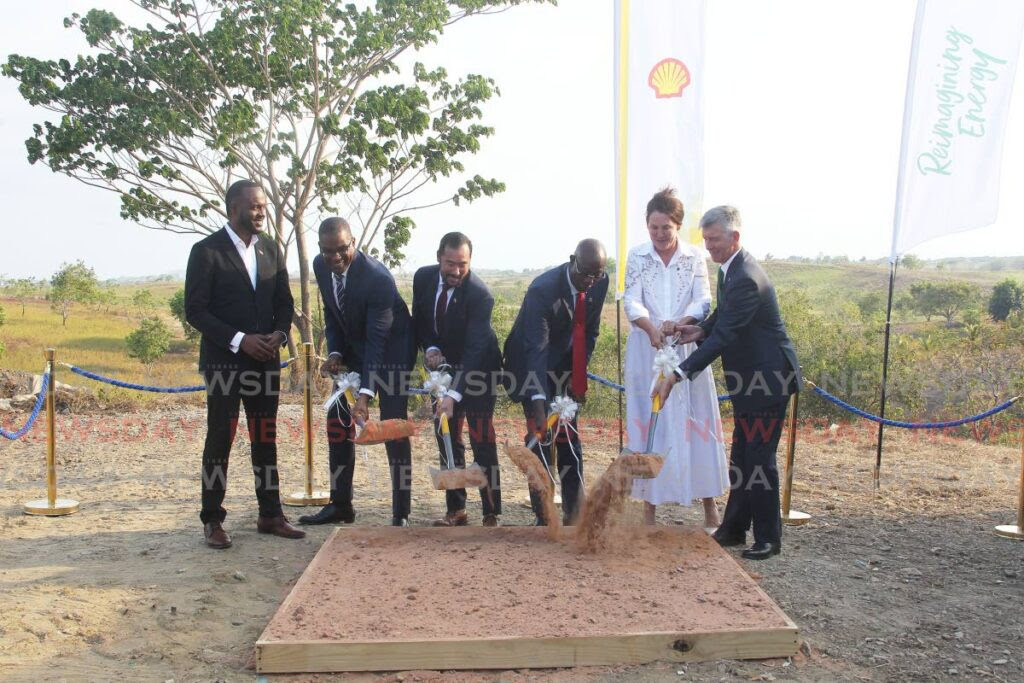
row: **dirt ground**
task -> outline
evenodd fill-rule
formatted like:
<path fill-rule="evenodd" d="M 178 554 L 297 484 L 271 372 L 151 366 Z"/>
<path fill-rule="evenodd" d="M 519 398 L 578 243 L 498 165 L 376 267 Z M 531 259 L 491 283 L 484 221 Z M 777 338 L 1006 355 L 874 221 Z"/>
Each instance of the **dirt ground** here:
<path fill-rule="evenodd" d="M 45 496 L 43 421 L 25 440 L 0 445 L 0 679 L 14 681 L 67 680 L 243 681 L 258 678 L 251 665 L 254 642 L 332 528 L 313 527 L 305 540 L 293 541 L 258 535 L 243 435 L 236 445 L 226 504 L 234 548 L 217 552 L 204 547 L 198 517 L 198 470 L 206 416 L 200 407 L 179 404 L 158 412 L 59 417 L 59 494 L 82 501 L 82 511 L 71 517 L 47 519 L 22 515 L 22 502 Z M 727 661 L 680 665 L 463 673 L 457 678 L 468 681 L 580 680 L 929 680 L 966 679 L 1021 680 L 1024 676 L 1024 544 L 994 537 L 992 526 L 1014 522 L 1020 450 L 897 430 L 888 431 L 880 494 L 872 490 L 873 428 L 842 426 L 833 438 L 820 428 L 801 429 L 793 507 L 814 515 L 809 525 L 786 529 L 782 556 L 760 563 L 740 562 L 802 629 L 801 654 L 791 660 Z M 357 525 L 388 524 L 390 500 L 383 446 L 357 457 Z M 436 456 L 422 436 L 414 442 L 415 472 L 412 525 L 425 525 L 444 512 L 443 494 L 430 489 L 427 468 Z M 303 456 L 299 407 L 281 407 L 280 462 L 284 492 L 301 489 Z M 529 524 L 524 480 L 503 457 L 504 525 Z M 613 431 L 583 423 L 588 477 L 595 478 L 618 450 Z M 666 507 L 658 511 L 660 524 L 700 524 L 700 508 Z M 451 677 L 438 671 L 352 676 L 357 680 L 426 680 Z M 317 485 L 326 482 L 326 445 L 317 439 Z M 513 421 L 499 426 L 499 438 L 517 438 L 520 426 Z M 470 521 L 480 524 L 479 498 L 470 492 Z M 278 681 L 334 680 L 325 676 L 269 676 Z M 623 522 L 639 522 L 640 511 L 633 507 Z M 303 511 L 289 508 L 293 520 Z"/>

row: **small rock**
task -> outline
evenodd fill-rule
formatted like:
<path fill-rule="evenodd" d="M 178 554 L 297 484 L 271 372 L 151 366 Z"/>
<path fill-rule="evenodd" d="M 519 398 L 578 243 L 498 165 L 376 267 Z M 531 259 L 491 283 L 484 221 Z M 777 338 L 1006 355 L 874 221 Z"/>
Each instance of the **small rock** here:
<path fill-rule="evenodd" d="M 234 572 L 233 577 L 235 580 L 243 582 L 246 581 L 246 575 L 241 571 L 239 570 Z"/>
<path fill-rule="evenodd" d="M 171 607 L 170 605 L 170 612 L 172 615 L 176 615 L 177 613 L 177 607 L 172 605 Z"/>
<path fill-rule="evenodd" d="M 947 674 L 954 676 L 958 674 L 958 672 L 957 668 L 953 667 L 952 667 L 947 670 Z"/>
<path fill-rule="evenodd" d="M 178 574 L 182 574 L 186 572 L 187 570 L 184 568 L 180 568 L 176 570 L 177 575 Z"/>
<path fill-rule="evenodd" d="M 934 547 L 930 549 L 931 553 L 936 555 L 942 552 L 942 548 L 940 547 Z"/>
<path fill-rule="evenodd" d="M 1014 570 L 1010 569 L 1004 569 L 1003 573 L 1005 577 L 1010 578 L 1014 578 L 1018 576 L 1018 572 Z"/>
<path fill-rule="evenodd" d="M 279 561 L 279 557 L 278 556 L 274 556 L 270 559 L 275 562 Z"/>
<path fill-rule="evenodd" d="M 991 663 L 994 665 L 1005 665 L 1009 662 L 1008 661 L 1007 659 L 997 659 L 999 660 L 995 660 Z"/>
<path fill-rule="evenodd" d="M 907 567 L 900 570 L 900 573 L 908 577 L 918 577 L 923 576 L 923 573 L 918 569 L 914 567 Z"/>
<path fill-rule="evenodd" d="M 869 567 L 868 563 L 858 559 L 859 560 L 854 560 L 854 565 L 862 569 L 867 570 Z"/>
<path fill-rule="evenodd" d="M 242 626 L 244 622 L 241 620 L 235 619 L 237 620 L 232 620 L 232 625 L 237 626 Z"/>

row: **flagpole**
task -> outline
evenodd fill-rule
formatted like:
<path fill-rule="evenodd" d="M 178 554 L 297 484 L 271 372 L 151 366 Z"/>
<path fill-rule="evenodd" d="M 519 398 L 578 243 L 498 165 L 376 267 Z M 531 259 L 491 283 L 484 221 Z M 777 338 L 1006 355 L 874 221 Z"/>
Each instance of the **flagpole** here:
<path fill-rule="evenodd" d="M 910 126 L 912 117 L 914 75 L 918 61 L 919 45 L 918 38 L 924 19 L 927 0 L 918 0 L 916 8 L 912 43 L 908 67 L 899 163 L 893 222 L 893 237 L 890 258 L 890 274 L 885 325 L 881 392 L 880 399 L 880 417 L 884 420 L 887 394 L 887 382 L 891 332 L 891 318 L 895 277 L 899 254 L 899 244 L 905 184 L 904 173 L 908 151 Z M 873 483 L 876 490 L 880 489 L 880 472 L 883 444 L 884 424 L 879 422 L 876 451 L 876 462 L 873 474 Z"/>
<path fill-rule="evenodd" d="M 628 85 L 630 0 L 618 0 L 615 4 L 616 49 L 615 78 L 615 124 L 617 224 L 616 275 L 616 335 L 617 383 L 623 386 L 622 363 L 621 314 L 621 301 L 624 291 L 625 271 L 629 246 L 627 242 L 628 206 L 628 185 L 627 181 L 628 153 Z M 621 390 L 618 394 L 618 435 L 619 453 L 623 448 L 623 399 Z"/>
<path fill-rule="evenodd" d="M 888 365 L 890 349 L 891 327 L 891 316 L 892 312 L 895 276 L 897 265 L 897 260 L 891 262 L 885 327 L 881 392 L 880 401 L 880 416 L 884 421 L 886 405 Z M 874 487 L 877 491 L 880 487 L 880 472 L 883 442 L 884 422 L 880 421 L 878 425 L 876 460 L 873 476 Z"/>

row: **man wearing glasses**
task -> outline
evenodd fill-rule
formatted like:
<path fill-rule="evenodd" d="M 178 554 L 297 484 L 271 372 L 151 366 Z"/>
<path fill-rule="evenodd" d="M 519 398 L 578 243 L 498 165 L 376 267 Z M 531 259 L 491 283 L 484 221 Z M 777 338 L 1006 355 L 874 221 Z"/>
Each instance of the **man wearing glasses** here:
<path fill-rule="evenodd" d="M 556 396 L 567 395 L 582 403 L 587 389 L 587 364 L 594 349 L 599 330 L 601 313 L 610 281 L 606 274 L 607 258 L 605 248 L 597 239 L 585 239 L 579 243 L 569 262 L 548 271 L 537 277 L 528 288 L 521 308 L 504 346 L 504 367 L 506 371 L 506 387 L 510 396 L 522 403 L 528 427 L 527 442 L 536 434 L 544 432 L 548 403 Z M 574 521 L 581 503 L 583 453 L 574 418 L 570 430 L 560 432 L 555 442 L 563 503 L 563 519 L 566 526 Z M 531 490 L 531 500 L 538 525 L 546 524 L 539 497 Z M 533 450 L 546 463 L 550 457 L 550 448 L 539 444 Z"/>
<path fill-rule="evenodd" d="M 301 524 L 351 523 L 355 517 L 352 501 L 355 425 L 362 425 L 368 418 L 370 400 L 379 395 L 380 419 L 407 418 L 407 394 L 403 386 L 413 362 L 413 352 L 409 312 L 396 287 L 393 277 L 382 263 L 358 251 L 347 220 L 335 217 L 324 220 L 319 227 L 319 254 L 313 261 L 314 272 L 324 304 L 325 333 L 329 355 L 321 369 L 323 375 L 336 375 L 345 368 L 360 375 L 360 389 L 353 407 L 343 398 L 332 407 L 327 420 L 331 492 L 331 502 L 316 514 L 300 517 Z M 411 447 L 409 438 L 386 442 L 392 488 L 392 526 L 408 526 L 411 502 Z"/>

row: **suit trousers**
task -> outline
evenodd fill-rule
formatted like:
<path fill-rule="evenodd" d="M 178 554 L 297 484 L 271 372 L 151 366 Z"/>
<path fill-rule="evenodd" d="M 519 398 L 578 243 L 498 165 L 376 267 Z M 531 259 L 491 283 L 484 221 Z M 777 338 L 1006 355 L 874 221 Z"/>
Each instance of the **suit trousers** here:
<path fill-rule="evenodd" d="M 280 388 L 280 370 L 267 370 L 252 364 L 242 364 L 240 369 L 218 370 L 208 366 L 204 373 L 207 395 L 207 432 L 202 458 L 202 508 L 199 516 L 203 523 L 224 521 L 226 514 L 223 504 L 225 495 L 229 454 L 237 429 L 240 411 L 240 404 L 244 405 L 251 448 L 251 460 L 260 517 L 275 517 L 282 514 L 279 492 L 276 439 L 276 425 Z"/>
<path fill-rule="evenodd" d="M 577 518 L 582 501 L 583 471 L 583 451 L 578 432 L 577 418 L 570 423 L 571 429 L 560 428 L 553 444 L 543 445 L 539 444 L 533 448 L 533 452 L 548 466 L 554 464 L 549 460 L 554 452 L 561 487 L 563 518 L 569 524 Z M 528 429 L 524 444 L 535 436 L 537 429 L 534 421 L 531 402 L 524 402 L 523 407 Z M 531 505 L 536 516 L 545 521 L 540 496 L 531 489 L 530 493 Z"/>
<path fill-rule="evenodd" d="M 743 536 L 752 525 L 755 543 L 779 543 L 781 539 L 781 517 L 776 453 L 786 416 L 788 400 L 759 410 L 739 412 L 735 413 L 730 459 L 730 491 L 721 526 L 723 533 L 734 536 Z"/>
<path fill-rule="evenodd" d="M 469 438 L 475 463 L 483 470 L 487 478 L 487 484 L 479 489 L 483 515 L 501 515 L 500 472 L 493 421 L 493 414 L 496 400 L 494 395 L 473 396 L 465 395 L 462 401 L 455 403 L 453 416 L 449 423 L 455 467 L 465 467 L 465 446 L 462 435 L 464 425 L 468 426 Z M 446 504 L 448 513 L 466 509 L 466 489 L 446 490 Z M 435 430 L 442 468 L 447 467 L 447 459 L 438 425 Z"/>
<path fill-rule="evenodd" d="M 329 457 L 331 503 L 346 509 L 353 507 L 353 481 L 355 458 L 355 428 L 350 419 L 351 408 L 343 396 L 330 413 L 326 423 Z M 389 466 L 392 494 L 392 517 L 397 518 L 407 518 L 411 510 L 411 492 L 412 472 L 410 439 L 388 441 L 385 445 Z M 380 404 L 380 419 L 407 419 L 408 397 L 403 395 L 382 395 L 378 396 Z"/>

